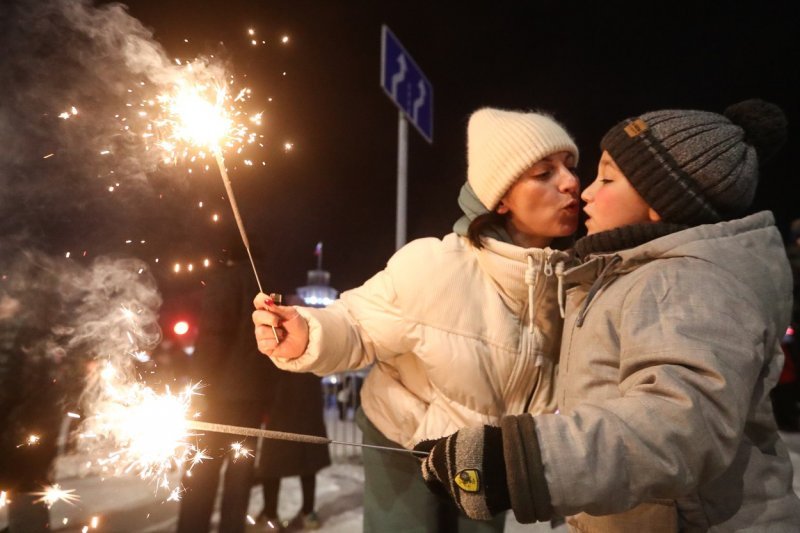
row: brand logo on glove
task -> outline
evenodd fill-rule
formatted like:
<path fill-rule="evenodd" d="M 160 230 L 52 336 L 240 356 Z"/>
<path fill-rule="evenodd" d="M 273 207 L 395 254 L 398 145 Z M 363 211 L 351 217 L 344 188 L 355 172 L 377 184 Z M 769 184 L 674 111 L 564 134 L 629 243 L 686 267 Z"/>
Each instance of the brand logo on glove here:
<path fill-rule="evenodd" d="M 455 484 L 464 491 L 472 493 L 478 492 L 480 489 L 480 480 L 479 471 L 475 469 L 466 469 L 457 473 L 454 478 Z"/>

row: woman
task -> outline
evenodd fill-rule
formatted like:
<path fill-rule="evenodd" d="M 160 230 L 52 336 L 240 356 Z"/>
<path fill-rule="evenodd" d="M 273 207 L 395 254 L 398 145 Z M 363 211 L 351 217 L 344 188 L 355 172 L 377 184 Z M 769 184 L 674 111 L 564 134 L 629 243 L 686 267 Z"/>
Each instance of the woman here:
<path fill-rule="evenodd" d="M 486 518 L 510 505 L 521 522 L 545 520 L 553 513 L 572 515 L 567 521 L 575 531 L 798 531 L 800 502 L 792 490 L 792 467 L 776 427 L 768 396 L 782 365 L 780 341 L 791 316 L 791 276 L 780 234 L 769 211 L 741 217 L 751 204 L 758 179 L 758 165 L 786 139 L 786 120 L 780 108 L 757 99 L 731 106 L 723 115 L 699 111 L 667 110 L 648 113 L 616 124 L 604 137 L 597 179 L 583 194 L 589 235 L 575 244 L 584 263 L 564 274 L 569 291 L 559 374 L 559 414 L 504 417 L 500 428 L 468 428 L 435 444 L 423 465 L 423 475 L 435 490 L 448 492 L 469 516 Z M 482 480 L 471 487 L 462 477 Z"/>
<path fill-rule="evenodd" d="M 553 409 L 553 380 L 561 329 L 557 295 L 557 276 L 570 256 L 549 247 L 555 240 L 569 237 L 577 228 L 579 183 L 572 170 L 578 160 L 578 150 L 567 132 L 548 115 L 484 108 L 473 113 L 468 124 L 468 179 L 458 201 L 466 215 L 444 239 L 427 238 L 408 243 L 391 258 L 386 268 L 359 288 L 343 293 L 340 300 L 323 310 L 272 306 L 264 294 L 256 296 L 253 317 L 259 349 L 284 369 L 324 374 L 360 368 L 375 363 L 362 388 L 359 421 L 366 443 L 409 448 L 418 440 L 441 437 L 469 424 L 498 423 L 503 413 L 548 412 Z M 441 515 L 456 510 L 429 494 L 418 474 L 418 461 L 412 455 L 364 450 L 365 478 L 364 531 L 432 531 L 446 527 L 468 531 L 501 531 L 504 520 L 502 513 L 489 525 Z M 281 341 L 277 345 L 270 326 L 280 326 Z"/>

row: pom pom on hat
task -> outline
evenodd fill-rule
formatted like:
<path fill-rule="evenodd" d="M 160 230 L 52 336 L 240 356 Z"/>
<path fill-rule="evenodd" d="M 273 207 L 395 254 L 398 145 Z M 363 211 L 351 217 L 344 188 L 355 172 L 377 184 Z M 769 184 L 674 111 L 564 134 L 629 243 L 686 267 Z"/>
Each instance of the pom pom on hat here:
<path fill-rule="evenodd" d="M 551 117 L 542 113 L 503 110 L 492 108 L 482 108 L 471 115 L 468 127 L 468 181 L 481 203 L 490 211 L 494 210 L 507 191 L 525 170 L 548 155 L 567 150 L 574 156 L 576 165 L 578 158 L 578 150 L 573 140 L 563 127 Z"/>
<path fill-rule="evenodd" d="M 724 115 L 733 123 L 741 127 L 745 132 L 744 141 L 754 147 L 758 155 L 759 161 L 762 164 L 769 160 L 786 143 L 788 123 L 784 112 L 775 104 L 758 99 L 750 99 L 731 105 L 724 111 Z"/>

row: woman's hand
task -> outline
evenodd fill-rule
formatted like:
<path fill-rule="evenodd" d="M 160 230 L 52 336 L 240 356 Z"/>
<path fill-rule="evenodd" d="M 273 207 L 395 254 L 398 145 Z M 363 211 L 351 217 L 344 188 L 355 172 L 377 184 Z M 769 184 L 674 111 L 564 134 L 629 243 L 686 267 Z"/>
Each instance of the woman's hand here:
<path fill-rule="evenodd" d="M 277 306 L 267 294 L 259 293 L 254 300 L 255 311 L 253 312 L 252 317 L 255 327 L 255 335 L 259 351 L 270 357 L 277 357 L 289 359 L 296 359 L 305 352 L 309 338 L 309 330 L 307 321 L 291 306 Z M 276 333 L 278 338 L 276 342 Z"/>

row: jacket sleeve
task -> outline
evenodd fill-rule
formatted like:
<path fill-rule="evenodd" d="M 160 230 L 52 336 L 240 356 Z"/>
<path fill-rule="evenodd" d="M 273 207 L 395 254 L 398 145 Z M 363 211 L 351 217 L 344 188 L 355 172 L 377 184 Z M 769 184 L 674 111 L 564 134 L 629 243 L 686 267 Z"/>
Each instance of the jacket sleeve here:
<path fill-rule="evenodd" d="M 742 438 L 750 402 L 766 356 L 772 353 L 775 331 L 767 325 L 766 312 L 751 291 L 728 274 L 710 266 L 690 273 L 660 269 L 636 283 L 623 300 L 618 329 L 620 352 L 618 398 L 584 403 L 567 415 L 543 415 L 535 417 L 535 433 L 539 441 L 541 460 L 554 510 L 565 515 L 583 511 L 598 515 L 623 511 L 651 498 L 677 498 L 720 475 L 732 462 Z M 583 327 L 591 327 L 591 313 Z"/>
<path fill-rule="evenodd" d="M 280 369 L 298 372 L 311 372 L 322 375 L 365 367 L 376 361 L 385 360 L 413 350 L 413 325 L 404 317 L 395 289 L 394 276 L 404 274 L 397 266 L 396 254 L 385 270 L 378 273 L 360 287 L 343 293 L 340 299 L 324 309 L 297 307 L 298 311 L 309 323 L 309 342 L 305 353 L 295 360 L 272 358 Z"/>

